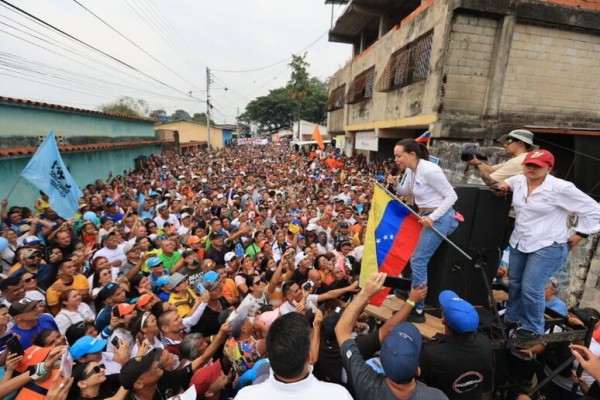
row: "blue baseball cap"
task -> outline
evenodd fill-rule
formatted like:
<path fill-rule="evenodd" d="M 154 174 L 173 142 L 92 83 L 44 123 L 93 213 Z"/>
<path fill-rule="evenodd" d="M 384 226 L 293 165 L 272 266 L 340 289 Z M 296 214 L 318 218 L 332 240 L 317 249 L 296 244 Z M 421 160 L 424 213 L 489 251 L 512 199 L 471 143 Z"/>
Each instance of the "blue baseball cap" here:
<path fill-rule="evenodd" d="M 381 346 L 380 355 L 381 365 L 387 377 L 394 382 L 399 383 L 403 383 L 410 382 L 415 376 L 419 363 L 420 351 L 422 343 L 422 338 L 418 329 L 410 323 L 406 322 L 401 322 L 394 327 L 392 331 L 386 338 Z"/>
<path fill-rule="evenodd" d="M 160 276 L 156 281 L 156 285 L 159 287 L 161 287 L 169 283 L 169 279 L 170 277 L 166 275 L 162 275 L 164 276 Z"/>
<path fill-rule="evenodd" d="M 215 282 L 219 280 L 220 276 L 219 274 L 214 271 L 209 271 L 204 274 L 203 281 L 208 282 Z"/>
<path fill-rule="evenodd" d="M 89 336 L 83 336 L 76 341 L 70 348 L 70 352 L 74 360 L 77 360 L 84 357 L 89 354 L 92 354 L 100 352 L 105 349 L 108 342 L 107 340 L 96 338 Z"/>
<path fill-rule="evenodd" d="M 439 293 L 439 302 L 442 308 L 444 318 L 448 326 L 456 333 L 464 333 L 477 331 L 479 324 L 479 316 L 473 305 L 459 297 L 454 291 L 446 290 Z"/>
<path fill-rule="evenodd" d="M 150 268 L 152 268 L 160 265 L 163 263 L 161 259 L 158 257 L 151 257 L 146 261 L 146 265 Z"/>

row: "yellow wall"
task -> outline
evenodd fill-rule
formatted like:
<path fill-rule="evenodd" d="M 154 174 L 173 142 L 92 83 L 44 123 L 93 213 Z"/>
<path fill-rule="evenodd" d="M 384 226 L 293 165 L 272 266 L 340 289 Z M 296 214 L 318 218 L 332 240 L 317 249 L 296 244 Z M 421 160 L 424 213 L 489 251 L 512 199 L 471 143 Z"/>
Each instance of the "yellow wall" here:
<path fill-rule="evenodd" d="M 207 126 L 195 122 L 185 121 L 177 121 L 168 123 L 155 125 L 155 130 L 175 130 L 179 132 L 180 139 L 180 143 L 201 142 L 207 142 Z M 210 129 L 211 134 L 210 143 L 213 148 L 223 148 L 223 133 L 221 129 L 213 126 Z"/>

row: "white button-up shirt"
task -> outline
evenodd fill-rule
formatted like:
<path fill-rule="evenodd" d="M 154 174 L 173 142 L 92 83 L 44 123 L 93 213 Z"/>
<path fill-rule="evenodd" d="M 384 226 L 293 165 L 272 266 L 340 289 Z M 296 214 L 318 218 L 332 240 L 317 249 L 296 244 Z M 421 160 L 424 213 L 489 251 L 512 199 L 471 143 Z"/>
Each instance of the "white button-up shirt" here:
<path fill-rule="evenodd" d="M 505 182 L 513 191 L 512 201 L 516 216 L 515 227 L 510 239 L 510 245 L 525 253 L 531 253 L 555 243 L 566 243 L 569 236 L 577 231 L 586 234 L 591 234 L 600 231 L 600 204 L 577 188 L 570 182 L 548 175 L 542 184 L 538 187 L 528 196 L 527 178 L 522 174 L 508 178 Z M 575 213 L 578 217 L 576 226 L 569 231 L 567 224 L 567 219 L 570 212 Z"/>

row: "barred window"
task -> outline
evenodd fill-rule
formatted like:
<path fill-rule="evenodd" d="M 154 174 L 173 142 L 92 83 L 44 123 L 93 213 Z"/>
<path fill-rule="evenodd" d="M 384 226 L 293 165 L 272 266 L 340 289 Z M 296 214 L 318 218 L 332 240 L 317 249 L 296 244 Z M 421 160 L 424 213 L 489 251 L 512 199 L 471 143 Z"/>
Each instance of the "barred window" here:
<path fill-rule="evenodd" d="M 429 73 L 433 31 L 430 31 L 392 54 L 381 77 L 377 83 L 376 90 L 383 92 L 391 91 L 411 84 L 426 79 Z"/>
<path fill-rule="evenodd" d="M 364 71 L 355 77 L 350 87 L 348 94 L 348 98 L 346 102 L 349 104 L 357 103 L 364 100 L 372 98 L 375 74 L 375 68 L 374 66 Z"/>
<path fill-rule="evenodd" d="M 331 111 L 339 109 L 344 107 L 345 97 L 345 89 L 346 85 L 344 84 L 337 88 L 332 91 L 328 99 L 326 106 L 327 111 Z"/>

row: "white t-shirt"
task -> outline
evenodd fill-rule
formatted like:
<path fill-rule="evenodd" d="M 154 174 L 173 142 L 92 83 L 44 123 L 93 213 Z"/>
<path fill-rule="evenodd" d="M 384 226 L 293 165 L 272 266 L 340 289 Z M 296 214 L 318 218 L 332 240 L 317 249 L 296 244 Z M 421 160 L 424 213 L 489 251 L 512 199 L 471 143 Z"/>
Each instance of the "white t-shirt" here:
<path fill-rule="evenodd" d="M 115 248 L 116 249 L 111 249 L 104 247 L 97 251 L 94 255 L 93 260 L 99 257 L 103 257 L 107 258 L 108 262 L 111 263 L 114 261 L 119 260 L 121 261 L 121 265 L 127 261 L 127 257 L 124 253 L 122 243 Z"/>
<path fill-rule="evenodd" d="M 77 312 L 70 311 L 63 309 L 54 317 L 54 319 L 59 329 L 59 332 L 64 335 L 69 326 L 85 320 L 95 320 L 95 315 L 89 306 L 85 303 L 81 303 L 78 308 Z"/>
<path fill-rule="evenodd" d="M 259 384 L 247 386 L 240 390 L 235 400 L 272 399 L 295 399 L 302 400 L 306 399 L 317 400 L 352 400 L 350 393 L 341 385 L 319 381 L 311 372 L 306 379 L 292 383 L 283 383 L 275 379 L 272 370 L 271 374 L 265 382 Z"/>

